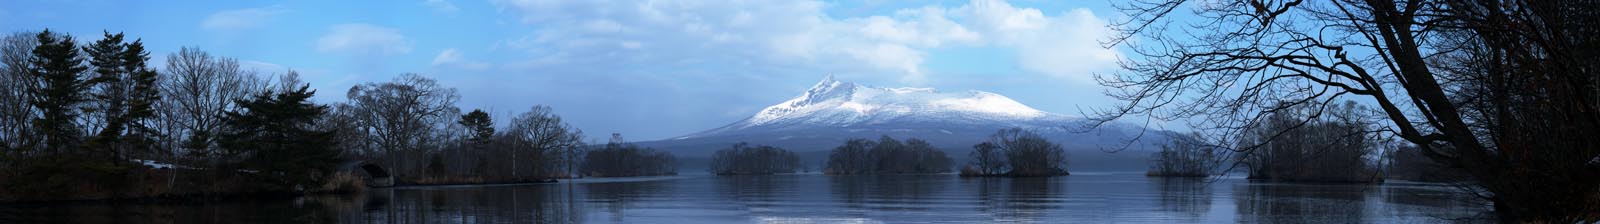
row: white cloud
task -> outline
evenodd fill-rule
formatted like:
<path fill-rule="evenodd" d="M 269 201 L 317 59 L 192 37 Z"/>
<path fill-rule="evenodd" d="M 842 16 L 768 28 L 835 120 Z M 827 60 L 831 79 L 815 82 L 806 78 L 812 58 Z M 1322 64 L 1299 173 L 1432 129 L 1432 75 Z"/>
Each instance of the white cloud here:
<path fill-rule="evenodd" d="M 1090 10 L 1078 8 L 1061 13 L 1059 17 L 1046 17 L 1038 9 L 1015 8 L 1003 2 L 990 0 L 974 2 L 957 10 L 978 20 L 974 27 L 988 33 L 994 34 L 992 43 L 1001 46 L 1014 48 L 1018 54 L 1018 63 L 1021 68 L 1038 73 L 1085 82 L 1093 83 L 1093 72 L 1114 69 L 1117 60 L 1121 57 L 1119 51 L 1102 47 L 1100 40 L 1110 37 L 1111 33 L 1105 20 L 1095 16 Z"/>
<path fill-rule="evenodd" d="M 740 1 L 667 0 L 643 2 L 524 0 L 495 0 L 491 2 L 536 28 L 526 36 L 510 39 L 496 45 L 525 50 L 532 54 L 530 65 L 548 66 L 565 64 L 580 67 L 620 63 L 629 64 L 719 63 L 733 70 L 745 68 L 800 67 L 818 71 L 892 75 L 905 83 L 923 82 L 930 75 L 925 66 L 930 51 L 941 48 L 970 46 L 1009 48 L 1017 54 L 1017 66 L 1029 72 L 1079 81 L 1092 81 L 1092 72 L 1114 68 L 1119 52 L 1101 47 L 1098 40 L 1109 33 L 1104 20 L 1083 8 L 1048 14 L 1038 9 L 1017 7 L 999 0 L 974 0 L 958 7 L 932 6 L 899 10 L 890 15 L 846 18 L 834 18 L 823 11 L 825 3 L 814 1 L 748 2 Z"/>
<path fill-rule="evenodd" d="M 458 12 L 460 9 L 448 0 L 425 0 L 422 4 L 435 10 L 442 13 L 452 14 Z"/>
<path fill-rule="evenodd" d="M 204 29 L 216 30 L 245 29 L 255 27 L 271 20 L 278 15 L 288 12 L 287 8 L 280 5 L 273 6 L 223 11 L 211 14 L 201 21 L 200 27 Z"/>
<path fill-rule="evenodd" d="M 367 24 L 355 23 L 336 25 L 330 28 L 328 33 L 319 38 L 317 44 L 317 51 L 327 53 L 335 52 L 369 56 L 376 55 L 383 55 L 402 54 L 410 52 L 412 43 L 395 29 Z"/>
<path fill-rule="evenodd" d="M 488 69 L 491 65 L 485 62 L 473 61 L 466 59 L 458 49 L 450 48 L 442 51 L 433 59 L 432 64 L 434 66 L 457 66 L 468 69 L 475 70 L 481 70 Z"/>
<path fill-rule="evenodd" d="M 258 72 L 271 73 L 280 73 L 285 72 L 290 69 L 286 66 L 273 63 L 266 62 L 253 60 L 242 60 L 238 62 L 243 68 L 254 70 Z"/>
<path fill-rule="evenodd" d="M 923 53 L 900 44 L 880 43 L 878 45 L 865 48 L 858 48 L 844 49 L 850 56 L 868 63 L 872 66 L 882 69 L 904 71 L 902 81 L 910 83 L 921 83 L 925 78 L 920 68 L 924 57 Z"/>

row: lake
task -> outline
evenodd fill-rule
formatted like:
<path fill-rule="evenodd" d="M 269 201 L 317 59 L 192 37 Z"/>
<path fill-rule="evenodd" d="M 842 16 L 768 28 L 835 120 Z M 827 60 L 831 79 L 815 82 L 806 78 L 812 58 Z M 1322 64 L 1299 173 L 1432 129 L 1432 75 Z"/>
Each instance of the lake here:
<path fill-rule="evenodd" d="M 220 223 L 247 222 L 428 223 L 922 223 L 989 223 L 993 222 L 1048 223 L 1070 222 L 1183 223 L 1287 222 L 1296 223 L 1428 223 L 1454 221 L 1482 221 L 1457 219 L 1483 216 L 1487 207 L 1446 185 L 1394 181 L 1381 185 L 1339 184 L 1301 184 L 1253 182 L 1234 176 L 1209 181 L 1180 178 L 1151 178 L 1135 172 L 1080 172 L 1070 176 L 1050 178 L 962 178 L 952 175 L 831 176 L 816 174 L 723 177 L 704 175 L 628 178 L 595 178 L 548 184 L 469 186 L 405 187 L 372 190 L 361 194 L 312 196 L 289 200 L 166 203 L 98 202 L 0 206 L 0 223 L 51 221 L 82 222 Z"/>

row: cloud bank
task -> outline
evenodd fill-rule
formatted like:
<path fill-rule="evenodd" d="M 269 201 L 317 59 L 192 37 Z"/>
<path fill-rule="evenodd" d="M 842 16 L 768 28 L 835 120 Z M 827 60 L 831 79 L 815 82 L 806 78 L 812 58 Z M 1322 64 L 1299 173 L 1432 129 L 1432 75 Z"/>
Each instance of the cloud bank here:
<path fill-rule="evenodd" d="M 1085 8 L 1047 14 L 1039 9 L 1017 7 L 999 0 L 975 0 L 956 7 L 930 6 L 897 10 L 891 14 L 862 17 L 836 18 L 825 13 L 826 3 L 814 1 L 784 1 L 772 2 L 675 0 L 641 2 L 611 1 L 493 0 L 493 4 L 534 29 L 526 35 L 506 40 L 500 46 L 523 50 L 532 54 L 532 59 L 521 62 L 524 66 L 585 65 L 616 63 L 670 64 L 717 64 L 738 67 L 805 67 L 850 73 L 895 75 L 902 83 L 917 84 L 929 78 L 927 63 L 930 51 L 958 47 L 998 47 L 1014 50 L 1017 66 L 1029 72 L 1085 82 L 1092 82 L 1092 72 L 1108 70 L 1120 56 L 1116 50 L 1103 48 L 1098 40 L 1110 34 L 1105 21 Z"/>

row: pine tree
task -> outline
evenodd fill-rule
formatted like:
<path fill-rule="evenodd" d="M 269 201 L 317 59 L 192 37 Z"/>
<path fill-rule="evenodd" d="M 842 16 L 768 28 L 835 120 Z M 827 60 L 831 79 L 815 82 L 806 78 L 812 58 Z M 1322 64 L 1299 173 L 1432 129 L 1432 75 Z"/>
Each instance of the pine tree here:
<path fill-rule="evenodd" d="M 486 146 L 495 133 L 492 120 L 489 114 L 479 109 L 476 109 L 462 116 L 458 123 L 467 128 L 470 134 L 469 140 L 475 149 L 481 149 Z"/>
<path fill-rule="evenodd" d="M 124 33 L 111 34 L 105 31 L 104 38 L 88 46 L 84 46 L 83 50 L 90 58 L 89 64 L 94 67 L 95 77 L 89 81 L 96 91 L 92 95 L 99 107 L 95 108 L 100 115 L 104 125 L 90 142 L 96 148 L 100 148 L 107 152 L 108 159 L 114 163 L 119 163 L 125 159 L 123 152 L 131 148 L 124 139 L 130 128 L 128 124 L 139 118 L 133 116 L 130 102 L 134 96 L 135 75 L 149 75 L 141 73 L 148 69 L 144 66 L 148 58 L 148 53 L 143 51 L 142 43 L 138 41 L 132 44 L 124 43 Z"/>
<path fill-rule="evenodd" d="M 327 112 L 328 108 L 308 101 L 315 93 L 306 85 L 295 91 L 287 92 L 270 91 L 256 95 L 253 99 L 236 101 L 240 108 L 226 113 L 224 133 L 219 138 L 220 145 L 229 156 L 225 157 L 234 159 L 238 168 L 255 171 L 284 189 L 316 185 L 324 175 L 332 171 L 339 160 L 333 132 L 314 128 L 313 122 Z"/>
<path fill-rule="evenodd" d="M 124 62 L 125 70 L 129 71 L 129 79 L 131 88 L 128 94 L 125 114 L 128 132 L 124 138 L 131 150 L 142 153 L 149 153 L 156 152 L 157 139 L 162 133 L 154 127 L 153 123 L 158 114 L 154 107 L 156 102 L 160 101 L 161 97 L 158 87 L 158 82 L 160 73 L 151 68 L 147 67 L 148 54 L 142 45 L 142 40 L 136 40 L 130 43 L 122 55 Z"/>
<path fill-rule="evenodd" d="M 59 154 L 77 146 L 81 138 L 79 128 L 75 122 L 79 115 L 77 106 L 88 99 L 85 94 L 92 83 L 82 75 L 87 70 L 73 38 L 69 35 L 53 33 L 47 29 L 36 36 L 39 44 L 32 52 L 34 56 L 30 61 L 32 69 L 30 73 L 41 82 L 30 103 L 42 113 L 41 118 L 35 120 L 36 125 L 44 136 L 46 153 Z"/>

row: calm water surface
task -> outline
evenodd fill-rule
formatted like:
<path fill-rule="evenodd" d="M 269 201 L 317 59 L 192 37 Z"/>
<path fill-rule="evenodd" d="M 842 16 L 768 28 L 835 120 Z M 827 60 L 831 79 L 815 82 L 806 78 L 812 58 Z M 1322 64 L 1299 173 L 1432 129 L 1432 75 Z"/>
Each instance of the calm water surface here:
<path fill-rule="evenodd" d="M 480 223 L 980 223 L 1003 222 L 1040 223 L 1080 222 L 1097 223 L 1225 223 L 1250 222 L 1331 223 L 1425 223 L 1450 222 L 1483 214 L 1484 207 L 1448 186 L 1394 181 L 1383 185 L 1329 185 L 1250 182 L 1233 177 L 1210 182 L 1190 179 L 1148 178 L 1139 173 L 1077 173 L 1068 177 L 1008 179 L 962 178 L 952 175 L 830 176 L 812 174 L 722 177 L 701 175 L 642 178 L 589 179 L 553 184 L 444 187 L 409 187 L 373 190 L 364 194 L 308 197 L 292 200 L 185 203 L 95 203 L 0 206 L 0 223 L 47 221 L 88 222 L 218 223 L 247 222 L 426 223 L 451 222 Z"/>

